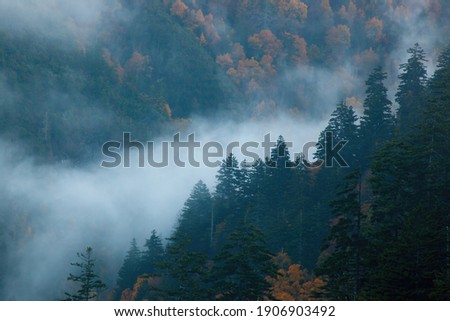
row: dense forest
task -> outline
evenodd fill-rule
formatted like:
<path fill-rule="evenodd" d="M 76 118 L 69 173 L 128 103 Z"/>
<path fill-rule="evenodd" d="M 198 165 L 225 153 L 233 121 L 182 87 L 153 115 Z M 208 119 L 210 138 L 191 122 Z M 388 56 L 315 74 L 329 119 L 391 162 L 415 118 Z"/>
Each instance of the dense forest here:
<path fill-rule="evenodd" d="M 217 174 L 217 184 L 212 194 L 201 180 L 194 187 L 182 210 L 176 227 L 165 247 L 154 231 L 141 251 L 134 239 L 120 270 L 115 294 L 117 299 L 180 300 L 198 299 L 259 300 L 263 299 L 296 300 L 330 299 L 337 300 L 448 300 L 450 279 L 449 188 L 449 163 L 445 146 L 449 145 L 450 61 L 450 45 L 441 53 L 435 73 L 428 79 L 423 49 L 417 44 L 409 50 L 410 58 L 401 66 L 400 83 L 396 96 L 399 108 L 396 114 L 392 114 L 383 81 L 387 75 L 379 68 L 374 69 L 366 82 L 366 97 L 364 101 L 364 112 L 359 121 L 352 107 L 340 102 L 318 140 L 325 145 L 325 132 L 332 132 L 337 138 L 350 141 L 343 157 L 349 161 L 349 167 L 320 167 L 301 159 L 292 159 L 281 135 L 269 159 L 258 162 L 249 168 L 239 166 L 238 160 L 231 154 L 224 160 Z M 323 160 L 324 149 L 317 148 L 316 157 Z"/>
<path fill-rule="evenodd" d="M 134 139 L 151 140 L 176 132 L 196 131 L 197 118 L 218 127 L 230 122 L 244 125 L 248 122 L 266 124 L 273 119 L 290 119 L 296 122 L 324 120 L 328 123 L 319 129 L 314 159 L 290 150 L 281 131 L 270 155 L 251 164 L 233 154 L 227 155 L 216 172 L 213 186 L 198 180 L 168 231 L 145 225 L 148 236 L 136 235 L 127 241 L 118 233 L 109 233 L 95 223 L 79 232 L 85 246 L 77 256 L 61 247 L 57 252 L 66 254 L 49 262 L 70 273 L 33 296 L 16 295 L 10 280 L 22 277 L 20 273 L 45 274 L 44 268 L 34 270 L 25 258 L 45 257 L 58 242 L 56 231 L 38 254 L 28 252 L 41 231 L 71 228 L 47 219 L 55 211 L 67 211 L 68 224 L 76 225 L 78 212 L 69 212 L 75 207 L 53 206 L 60 201 L 49 193 L 17 194 L 18 185 L 33 185 L 24 178 L 12 180 L 9 172 L 25 173 L 13 167 L 0 170 L 0 257 L 0 299 L 115 300 L 450 300 L 450 154 L 450 7 L 446 0 L 409 1 L 335 0 L 228 0 L 224 1 L 200 0 L 105 0 L 92 21 L 84 10 L 74 11 L 61 2 L 49 2 L 35 8 L 42 16 L 33 20 L 12 2 L 0 6 L 0 114 L 0 165 L 19 162 L 24 156 L 10 146 L 20 146 L 40 176 L 65 168 L 68 182 L 77 174 L 83 181 L 101 156 L 101 144 L 122 137 L 122 132 L 131 132 Z M 125 216 L 147 209 L 157 215 L 163 210 L 148 200 L 125 206 L 131 213 L 118 213 L 103 199 L 98 200 L 101 213 L 89 212 L 92 217 L 112 211 L 116 226 L 131 224 Z M 344 142 L 340 154 L 346 165 L 327 159 L 332 135 L 334 143 Z M 182 193 L 169 178 L 161 182 L 173 194 Z M 24 206 L 36 198 L 45 199 L 39 206 Z M 101 231 L 106 239 L 99 243 L 93 234 Z M 52 9 L 55 14 L 47 16 L 41 8 Z M 63 197 L 74 197 L 69 191 Z"/>

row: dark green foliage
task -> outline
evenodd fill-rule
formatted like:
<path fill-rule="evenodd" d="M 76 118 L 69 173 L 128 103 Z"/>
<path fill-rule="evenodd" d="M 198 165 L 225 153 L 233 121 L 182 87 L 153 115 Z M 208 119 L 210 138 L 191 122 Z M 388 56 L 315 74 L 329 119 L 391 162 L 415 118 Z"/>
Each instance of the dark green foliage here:
<path fill-rule="evenodd" d="M 166 259 L 161 266 L 166 270 L 163 275 L 166 279 L 162 290 L 166 295 L 169 300 L 205 300 L 209 299 L 208 276 L 208 270 L 206 264 L 206 257 L 204 254 L 190 250 L 191 246 L 190 236 L 179 232 L 167 240 L 169 241 L 166 250 Z"/>
<path fill-rule="evenodd" d="M 373 191 L 374 189 L 372 251 L 368 253 L 372 268 L 365 296 L 374 299 L 390 300 L 394 299 L 413 300 L 424 300 L 437 299 L 446 300 L 450 297 L 448 285 L 449 265 L 449 207 L 449 164 L 446 160 L 450 156 L 444 146 L 448 146 L 450 134 L 449 115 L 450 90 L 448 86 L 450 78 L 450 51 L 448 48 L 440 55 L 438 68 L 428 84 L 428 100 L 425 105 L 422 119 L 415 134 L 408 138 L 403 138 L 388 145 L 376 155 L 373 166 Z"/>
<path fill-rule="evenodd" d="M 73 301 L 88 301 L 94 299 L 96 299 L 98 295 L 98 291 L 106 287 L 94 270 L 95 264 L 95 260 L 93 256 L 93 251 L 91 247 L 87 247 L 85 253 L 76 253 L 81 262 L 71 263 L 71 265 L 76 267 L 81 270 L 78 275 L 70 274 L 67 280 L 72 281 L 79 284 L 79 289 L 75 294 L 65 293 L 67 297 L 66 300 Z"/>
<path fill-rule="evenodd" d="M 212 221 L 212 200 L 207 186 L 200 180 L 194 187 L 188 199 L 185 203 L 178 221 L 178 225 L 174 234 L 175 236 L 179 234 L 182 235 L 189 235 L 190 239 L 189 248 L 204 253 L 208 253 L 211 248 L 211 230 L 213 222 Z"/>
<path fill-rule="evenodd" d="M 131 242 L 130 247 L 125 258 L 121 268 L 120 269 L 118 275 L 117 285 L 115 291 L 115 298 L 120 299 L 122 292 L 126 289 L 132 289 L 137 280 L 137 277 L 142 274 L 141 267 L 141 253 L 137 246 L 136 240 L 134 238 Z"/>
<path fill-rule="evenodd" d="M 272 259 L 273 256 L 266 245 L 264 235 L 253 225 L 240 222 L 236 228 L 230 235 L 227 241 L 214 261 L 214 266 L 212 274 L 212 278 L 214 281 L 213 290 L 217 299 L 226 300 L 262 300 L 267 298 L 271 299 L 270 290 L 271 285 L 266 279 L 267 276 L 274 277 L 276 274 L 276 268 Z"/>
<path fill-rule="evenodd" d="M 336 300 L 357 300 L 360 296 L 363 277 L 363 269 L 362 258 L 365 248 L 365 242 L 362 230 L 362 226 L 364 218 L 361 212 L 360 196 L 361 180 L 359 171 L 354 171 L 345 177 L 345 183 L 341 190 L 337 192 L 338 199 L 331 203 L 333 215 L 331 231 L 326 244 L 324 257 L 317 270 L 318 274 L 325 277 L 327 283 L 325 289 L 329 298 Z"/>
<path fill-rule="evenodd" d="M 200 42 L 191 31 L 180 25 L 175 17 L 170 14 L 161 1 L 147 1 L 132 9 L 137 11 L 132 20 L 117 26 L 118 33 L 114 34 L 114 41 L 121 43 L 121 47 L 112 46 L 110 50 L 124 61 L 130 58 L 135 50 L 151 57 L 152 72 L 153 86 L 157 88 L 170 105 L 175 116 L 180 117 L 188 117 L 192 113 L 211 114 L 232 101 L 239 100 L 239 95 L 231 81 L 215 63 L 213 57 L 201 46 Z"/>
<path fill-rule="evenodd" d="M 341 154 L 343 158 L 350 166 L 354 166 L 356 161 L 355 159 L 357 155 L 354 154 L 357 149 L 357 127 L 356 122 L 358 118 L 351 106 L 347 106 L 342 100 L 333 112 L 326 128 L 320 134 L 318 141 L 317 150 L 314 156 L 319 160 L 325 160 L 326 132 L 333 132 L 333 143 L 336 144 L 341 141 L 347 141 L 347 143 L 340 154 Z"/>
<path fill-rule="evenodd" d="M 360 142 L 360 150 L 359 155 L 362 168 L 365 169 L 368 165 L 369 158 L 376 149 L 381 147 L 385 141 L 391 138 L 394 132 L 394 119 L 391 112 L 391 102 L 387 97 L 387 89 L 382 82 L 386 79 L 386 74 L 382 71 L 381 67 L 376 67 L 366 82 L 366 97 L 364 101 L 364 113 L 361 119 L 359 134 Z"/>
<path fill-rule="evenodd" d="M 400 65 L 400 69 L 404 72 L 399 77 L 400 81 L 401 81 L 396 94 L 396 100 L 399 104 L 399 108 L 397 114 L 397 121 L 401 132 L 408 133 L 414 126 L 419 121 L 425 101 L 425 93 L 426 89 L 427 73 L 425 65 L 426 61 L 423 49 L 417 43 L 407 51 L 410 55 L 410 57 L 406 63 Z"/>
<path fill-rule="evenodd" d="M 156 233 L 156 230 L 153 230 L 149 239 L 147 239 L 144 246 L 144 250 L 141 253 L 141 265 L 140 269 L 141 273 L 144 273 L 151 276 L 159 274 L 161 264 L 164 259 L 165 254 L 161 239 Z"/>
<path fill-rule="evenodd" d="M 236 224 L 241 218 L 246 209 L 246 202 L 250 196 L 247 192 L 250 192 L 249 183 L 246 170 L 240 168 L 237 160 L 233 154 L 229 154 L 226 159 L 222 160 L 220 167 L 216 176 L 217 183 L 214 195 L 213 215 L 214 225 L 219 227 L 214 230 L 215 236 L 215 249 L 220 248 Z"/>
<path fill-rule="evenodd" d="M 98 149 L 104 142 L 114 138 L 119 139 L 124 131 L 129 131 L 132 124 L 134 136 L 146 137 L 152 131 L 154 135 L 159 131 L 158 127 L 164 120 L 163 101 L 149 98 L 159 96 L 158 92 L 153 90 L 145 95 L 132 88 L 132 80 L 119 81 L 113 68 L 107 64 L 103 56 L 102 48 L 92 46 L 84 53 L 68 39 L 66 46 L 55 46 L 52 41 L 33 34 L 21 33 L 13 35 L 0 31 L 0 67 L 2 71 L 1 84 L 12 99 L 4 100 L 0 105 L 2 116 L 2 124 L 0 133 L 15 142 L 19 140 L 25 142 L 30 148 L 31 152 L 44 161 L 71 160 L 77 162 L 86 161 L 98 156 Z"/>

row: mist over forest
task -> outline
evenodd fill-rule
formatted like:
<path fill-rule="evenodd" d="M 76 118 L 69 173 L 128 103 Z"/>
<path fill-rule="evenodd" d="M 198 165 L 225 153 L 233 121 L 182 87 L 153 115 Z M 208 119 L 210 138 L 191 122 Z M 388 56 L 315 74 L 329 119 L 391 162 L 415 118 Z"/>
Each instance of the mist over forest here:
<path fill-rule="evenodd" d="M 0 245 L 0 300 L 450 300 L 450 175 L 448 148 L 450 129 L 450 7 L 448 0 L 177 0 L 21 1 L 1 0 L 0 5 Z M 246 158 L 238 149 L 219 158 L 221 166 L 176 167 L 171 153 L 169 167 L 137 167 L 135 149 L 131 168 L 103 168 L 102 145 L 109 141 L 121 141 L 125 132 L 138 142 L 155 142 L 155 159 L 161 158 L 161 142 L 171 142 L 177 132 L 184 141 L 191 132 L 201 144 L 214 141 L 225 147 L 230 143 L 262 142 L 269 132 L 274 143 L 269 156 L 256 149 L 260 158 L 247 167 L 239 166 Z M 98 285 L 83 293 L 75 276 L 86 271 L 70 264 L 79 261 L 93 265 Z M 340 154 L 349 166 L 325 166 L 329 144 L 326 132 L 332 132 L 335 143 L 347 141 Z M 308 155 L 301 154 L 304 143 L 315 145 Z M 197 162 L 202 160 L 200 148 L 195 155 Z"/>

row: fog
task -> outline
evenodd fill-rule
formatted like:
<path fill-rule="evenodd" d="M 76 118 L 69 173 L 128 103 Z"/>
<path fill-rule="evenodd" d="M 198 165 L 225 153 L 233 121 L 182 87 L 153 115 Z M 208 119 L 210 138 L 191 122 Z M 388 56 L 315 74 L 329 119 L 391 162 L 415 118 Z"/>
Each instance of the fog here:
<path fill-rule="evenodd" d="M 95 161 L 78 167 L 63 163 L 48 165 L 37 163 L 27 151 L 26 144 L 11 144 L 5 137 L 0 137 L 0 175 L 2 182 L 0 189 L 0 222 L 7 222 L 7 232 L 13 241 L 6 244 L 7 250 L 6 282 L 0 290 L 0 298 L 10 300 L 62 299 L 70 286 L 66 279 L 71 269 L 69 263 L 76 261 L 76 253 L 84 250 L 88 245 L 93 247 L 98 261 L 99 272 L 110 290 L 115 286 L 116 275 L 131 240 L 134 236 L 141 247 L 154 228 L 164 238 L 170 235 L 180 211 L 194 184 L 201 179 L 214 191 L 216 169 L 204 166 L 180 168 L 173 165 L 172 158 L 169 158 L 170 166 L 163 168 L 122 168 L 107 169 L 100 166 L 102 158 L 100 146 Z M 330 113 L 341 99 L 354 97 L 358 108 L 363 99 L 364 79 L 347 61 L 338 71 L 332 72 L 320 68 L 303 67 L 284 73 L 282 78 L 286 86 L 310 85 L 316 88 L 306 99 L 302 114 L 291 114 L 288 106 L 280 106 L 279 116 L 236 123 L 223 115 L 213 120 L 194 115 L 190 127 L 183 132 L 181 137 L 184 141 L 188 133 L 195 132 L 197 140 L 203 144 L 209 141 L 219 141 L 224 147 L 235 140 L 241 143 L 252 141 L 261 143 L 268 132 L 274 141 L 280 134 L 294 143 L 291 154 L 301 151 L 304 143 L 315 141 L 325 126 Z M 10 30 L 23 30 L 43 34 L 48 38 L 62 39 L 65 33 L 57 26 L 62 26 L 86 40 L 94 36 L 102 12 L 118 4 L 113 0 L 91 1 L 36 0 L 20 1 L 0 0 L 0 28 Z M 429 56 L 429 75 L 434 68 L 436 53 L 432 50 L 445 39 L 445 34 L 439 27 L 419 20 L 426 2 L 417 0 L 416 9 L 405 16 L 397 12 L 390 13 L 406 24 L 400 31 L 402 41 L 392 55 L 394 65 L 389 81 L 391 98 L 395 92 L 398 64 L 407 60 L 406 49 L 419 41 Z M 0 74 L 0 95 L 4 104 L 15 102 L 15 93 L 6 88 Z M 171 142 L 172 134 L 154 140 Z M 197 152 L 196 159 L 201 161 L 201 155 Z M 11 209 L 17 217 L 13 221 Z M 243 160 L 237 150 L 238 160 Z M 54 97 L 63 97 L 57 92 Z M 161 152 L 157 144 L 156 153 Z"/>
<path fill-rule="evenodd" d="M 214 191 L 216 169 L 203 166 L 195 168 L 188 164 L 185 168 L 176 167 L 170 158 L 170 166 L 163 168 L 139 167 L 106 169 L 97 162 L 76 169 L 66 165 L 37 165 L 21 146 L 12 146 L 1 140 L 0 147 L 4 152 L 0 157 L 0 176 L 3 180 L 1 193 L 22 216 L 23 222 L 16 222 L 16 229 L 26 228 L 25 236 L 17 240 L 19 247 L 12 250 L 10 259 L 14 265 L 9 267 L 4 299 L 55 299 L 63 297 L 63 290 L 69 285 L 65 280 L 70 270 L 69 262 L 76 260 L 76 252 L 81 251 L 88 245 L 92 246 L 99 260 L 100 269 L 107 273 L 102 275 L 111 289 L 122 260 L 133 236 L 141 246 L 154 228 L 164 237 L 168 237 L 175 223 L 178 215 L 194 184 L 201 179 Z M 294 143 L 293 151 L 300 151 L 303 143 L 315 140 L 324 124 L 314 123 L 303 123 L 297 119 L 282 117 L 263 122 L 213 124 L 203 121 L 194 122 L 196 138 L 202 145 L 213 140 L 221 143 L 225 149 L 228 142 L 237 141 L 241 143 L 249 141 L 262 142 L 265 134 L 270 133 L 273 141 L 281 134 L 285 135 L 286 140 Z M 160 159 L 160 148 L 155 144 L 155 160 Z M 201 161 L 201 149 L 197 149 L 196 160 Z M 185 152 L 180 159 L 188 161 Z M 135 154 L 132 158 L 136 164 L 137 158 Z M 103 159 L 99 148 L 99 160 Z M 182 135 L 180 140 L 186 140 L 186 136 Z M 256 150 L 262 156 L 263 150 Z M 8 211 L 1 214 L 8 215 Z"/>
<path fill-rule="evenodd" d="M 98 0 L 94 1 L 82 0 L 75 1 L 53 0 L 24 0 L 20 1 L 8 0 L 0 0 L 0 28 L 16 32 L 31 32 L 42 35 L 48 38 L 60 41 L 65 39 L 68 34 L 75 35 L 79 40 L 84 41 L 92 40 L 96 35 L 100 23 L 106 23 L 101 17 L 107 10 L 111 10 L 115 7 L 120 6 L 119 1 L 113 0 Z"/>

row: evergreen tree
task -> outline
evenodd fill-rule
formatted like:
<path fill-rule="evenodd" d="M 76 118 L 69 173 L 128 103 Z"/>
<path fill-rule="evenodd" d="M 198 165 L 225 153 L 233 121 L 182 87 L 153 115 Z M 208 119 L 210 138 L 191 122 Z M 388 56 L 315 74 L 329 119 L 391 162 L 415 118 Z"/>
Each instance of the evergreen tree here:
<path fill-rule="evenodd" d="M 360 293 L 364 274 L 362 259 L 365 241 L 362 231 L 363 215 L 361 211 L 360 196 L 360 174 L 358 170 L 346 175 L 344 186 L 337 194 L 339 198 L 331 203 L 334 216 L 333 223 L 328 241 L 325 248 L 324 258 L 317 269 L 318 274 L 325 277 L 327 282 L 325 289 L 329 298 L 337 300 L 356 300 L 360 297 Z"/>
<path fill-rule="evenodd" d="M 344 159 L 350 166 L 355 163 L 354 159 L 356 155 L 355 154 L 357 150 L 357 127 L 356 122 L 358 118 L 355 113 L 352 107 L 345 104 L 342 100 L 333 112 L 327 126 L 320 134 L 318 141 L 316 153 L 314 155 L 316 159 L 324 161 L 325 159 L 325 148 L 328 143 L 326 140 L 326 132 L 333 132 L 333 143 L 336 144 L 341 141 L 347 141 L 348 143 L 340 154 L 341 154 Z"/>
<path fill-rule="evenodd" d="M 75 282 L 80 284 L 80 288 L 75 294 L 71 294 L 67 292 L 65 294 L 68 298 L 65 300 L 74 301 L 88 301 L 97 298 L 98 294 L 98 291 L 106 287 L 94 270 L 95 264 L 95 260 L 93 256 L 93 251 L 91 247 L 87 247 L 85 253 L 77 253 L 77 256 L 80 260 L 80 262 L 72 263 L 70 264 L 81 269 L 80 274 L 77 275 L 70 273 L 67 280 Z"/>
<path fill-rule="evenodd" d="M 219 254 L 214 261 L 214 268 L 212 274 L 216 298 L 224 300 L 260 300 L 271 298 L 271 285 L 266 278 L 276 276 L 276 267 L 273 262 L 272 258 L 273 256 L 266 246 L 264 235 L 255 226 L 241 222 L 231 234 Z"/>
<path fill-rule="evenodd" d="M 178 221 L 178 225 L 174 234 L 186 234 L 191 241 L 188 246 L 192 250 L 207 254 L 211 249 L 211 243 L 212 213 L 212 200 L 207 186 L 200 180 L 194 187 L 189 197 L 185 203 Z"/>
<path fill-rule="evenodd" d="M 239 162 L 233 154 L 229 154 L 226 159 L 223 160 L 216 176 L 217 183 L 214 198 L 214 203 L 213 210 L 215 231 L 215 247 L 221 247 L 229 233 L 233 230 L 236 224 L 241 218 L 247 207 L 248 197 L 244 194 L 244 190 L 248 188 L 249 182 L 247 176 L 247 171 L 239 168 Z"/>
<path fill-rule="evenodd" d="M 407 132 L 412 129 L 414 125 L 418 123 L 425 102 L 425 98 L 427 77 L 427 73 L 425 65 L 425 54 L 422 48 L 416 43 L 414 46 L 406 51 L 411 55 L 407 62 L 400 65 L 400 69 L 403 72 L 399 75 L 400 83 L 396 96 L 396 100 L 399 105 L 397 116 L 398 125 L 401 132 Z"/>
<path fill-rule="evenodd" d="M 302 257 L 302 263 L 311 269 L 317 262 L 310 263 L 312 259 L 317 260 L 322 245 L 326 236 L 330 233 L 329 224 L 330 220 L 333 216 L 330 200 L 336 197 L 336 187 L 342 184 L 345 176 L 349 174 L 355 167 L 358 163 L 358 129 L 356 123 L 357 117 L 352 107 L 346 105 L 342 100 L 333 112 L 327 126 L 319 135 L 315 158 L 322 161 L 322 166 L 310 174 L 313 175 L 310 197 L 308 201 L 309 206 L 305 212 L 305 223 L 303 227 L 305 231 L 305 238 L 311 245 Z M 324 166 L 326 149 L 332 149 L 342 141 L 347 141 L 347 143 L 339 153 L 349 166 L 349 168 L 342 167 L 334 162 L 332 167 Z M 327 135 L 330 131 L 332 134 L 332 142 Z"/>
<path fill-rule="evenodd" d="M 142 252 L 141 259 L 141 263 L 140 274 L 144 274 L 151 275 L 157 274 L 160 268 L 161 263 L 164 258 L 164 248 L 162 244 L 161 238 L 156 234 L 156 230 L 152 230 L 150 238 L 146 240 L 144 247 L 144 251 Z"/>
<path fill-rule="evenodd" d="M 450 239 L 449 235 L 450 217 L 450 191 L 448 187 L 450 183 L 450 151 L 446 146 L 450 146 L 450 43 L 439 56 L 437 68 L 428 85 L 428 100 L 423 119 L 419 127 L 418 137 L 414 140 L 414 146 L 423 146 L 416 154 L 421 158 L 425 174 L 422 178 L 424 190 L 421 194 L 422 198 L 418 200 L 418 206 L 422 211 L 421 215 L 426 214 L 426 220 L 423 233 L 426 233 L 426 255 L 427 271 L 426 278 L 434 278 L 433 285 L 432 298 L 446 300 L 450 299 Z"/>
<path fill-rule="evenodd" d="M 208 270 L 206 266 L 206 256 L 202 253 L 191 251 L 191 241 L 189 235 L 182 233 L 175 233 L 172 237 L 168 239 L 169 242 L 166 248 L 166 258 L 162 265 L 165 272 L 163 275 L 165 279 L 165 283 L 162 288 L 169 300 L 205 300 L 209 299 L 208 279 Z"/>
<path fill-rule="evenodd" d="M 364 113 L 361 119 L 359 131 L 360 145 L 359 151 L 360 165 L 365 169 L 368 165 L 368 159 L 376 149 L 382 146 L 382 144 L 391 138 L 393 134 L 394 124 L 394 119 L 391 112 L 391 102 L 387 97 L 387 90 L 383 83 L 386 78 L 386 74 L 382 71 L 381 67 L 376 67 L 366 82 L 366 97 L 364 103 Z"/>
<path fill-rule="evenodd" d="M 450 166 L 446 160 L 450 154 L 443 146 L 449 145 L 450 129 L 449 119 L 450 91 L 450 46 L 440 56 L 437 69 L 428 85 L 428 99 L 417 133 L 409 137 L 401 137 L 399 141 L 389 144 L 377 154 L 372 168 L 373 172 L 372 184 L 374 193 L 372 251 L 369 264 L 372 268 L 365 296 L 370 298 L 386 300 L 398 299 L 411 300 L 448 299 L 450 295 L 449 286 L 449 228 L 450 193 L 448 189 Z"/>
<path fill-rule="evenodd" d="M 132 289 L 136 282 L 137 278 L 141 273 L 141 255 L 140 251 L 137 246 L 136 240 L 133 238 L 131 242 L 130 247 L 125 258 L 121 268 L 118 273 L 118 278 L 116 287 L 115 292 L 115 298 L 120 299 L 122 292 L 126 289 Z"/>
<path fill-rule="evenodd" d="M 299 170 L 295 162 L 291 161 L 290 153 L 284 138 L 280 135 L 277 140 L 276 147 L 272 148 L 270 159 L 266 159 L 265 166 L 266 164 L 265 179 L 266 180 L 265 189 L 260 197 L 268 199 L 268 207 L 262 209 L 261 213 L 255 213 L 262 217 L 262 230 L 269 242 L 271 249 L 275 252 L 281 251 L 291 235 L 288 230 L 289 222 L 290 200 L 290 190 L 294 173 Z"/>

